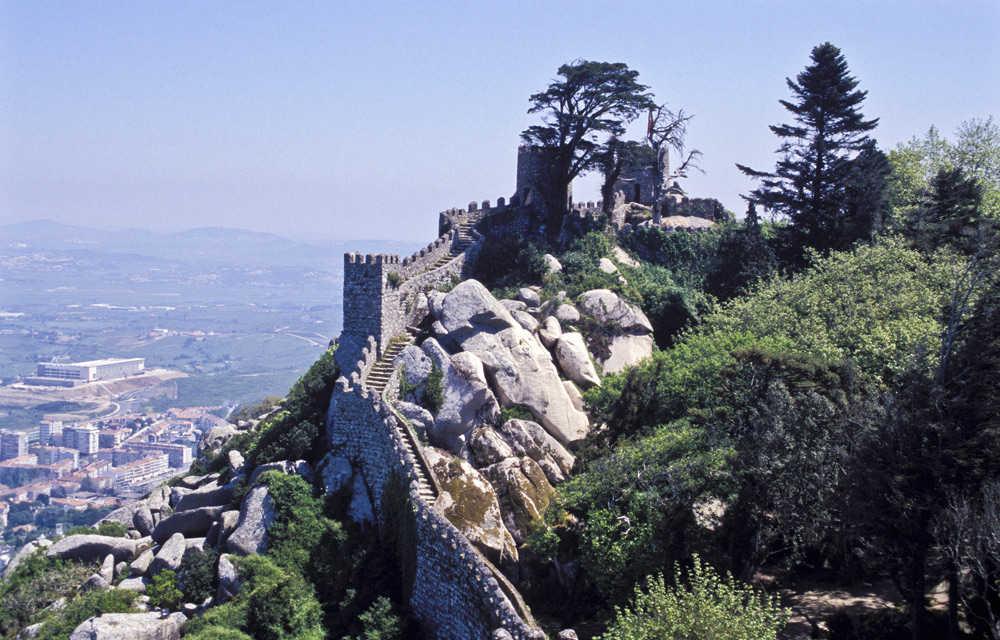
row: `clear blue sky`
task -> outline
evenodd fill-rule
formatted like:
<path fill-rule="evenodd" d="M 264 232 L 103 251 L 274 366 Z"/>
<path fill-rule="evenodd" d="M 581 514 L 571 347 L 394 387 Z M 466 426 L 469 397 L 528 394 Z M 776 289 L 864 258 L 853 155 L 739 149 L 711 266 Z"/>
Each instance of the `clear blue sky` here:
<path fill-rule="evenodd" d="M 38 218 L 109 229 L 137 227 L 168 231 L 201 226 L 245 227 L 300 238 L 379 238 L 428 241 L 435 233 L 438 210 L 513 194 L 518 134 L 537 119 L 526 114 L 529 94 L 545 89 L 560 64 L 579 58 L 628 63 L 661 100 L 695 115 L 688 134 L 689 145 L 704 152 L 703 169 L 683 184 L 692 197 L 717 197 L 731 210 L 743 212 L 740 196 L 753 186 L 733 165 L 738 162 L 764 170 L 773 167 L 778 142 L 767 126 L 789 120 L 777 100 L 790 97 L 784 82 L 808 65 L 810 48 L 827 40 L 841 48 L 861 89 L 869 91 L 863 112 L 882 121 L 874 135 L 885 150 L 937 126 L 947 136 L 964 120 L 1000 115 L 1000 2 L 996 0 L 681 2 L 670 0 L 603 2 L 484 2 L 470 1 L 325 2 L 191 1 L 161 2 L 2 0 L 0 7 L 0 225 Z M 578 199 L 597 199 L 593 180 L 576 185 Z"/>

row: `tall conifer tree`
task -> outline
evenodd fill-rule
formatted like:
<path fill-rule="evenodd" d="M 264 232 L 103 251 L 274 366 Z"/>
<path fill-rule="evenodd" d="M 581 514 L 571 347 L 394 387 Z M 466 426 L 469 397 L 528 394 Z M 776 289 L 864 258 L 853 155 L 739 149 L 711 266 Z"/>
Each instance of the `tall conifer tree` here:
<path fill-rule="evenodd" d="M 853 241 L 869 236 L 877 218 L 877 211 L 859 211 L 857 198 L 849 197 L 848 188 L 857 172 L 854 159 L 864 148 L 873 149 L 867 133 L 877 126 L 878 119 L 865 120 L 859 108 L 868 93 L 856 89 L 858 81 L 849 75 L 847 61 L 836 46 L 826 43 L 813 48 L 811 55 L 812 63 L 793 80 L 786 79 L 794 99 L 778 101 L 794 115 L 794 124 L 773 125 L 769 128 L 783 141 L 778 151 L 782 156 L 773 172 L 764 172 L 737 165 L 746 174 L 761 180 L 761 184 L 747 198 L 772 212 L 786 216 L 791 223 L 785 238 L 792 261 L 800 257 L 802 248 L 812 247 L 822 251 L 847 248 Z M 882 205 L 873 203 L 873 209 Z"/>

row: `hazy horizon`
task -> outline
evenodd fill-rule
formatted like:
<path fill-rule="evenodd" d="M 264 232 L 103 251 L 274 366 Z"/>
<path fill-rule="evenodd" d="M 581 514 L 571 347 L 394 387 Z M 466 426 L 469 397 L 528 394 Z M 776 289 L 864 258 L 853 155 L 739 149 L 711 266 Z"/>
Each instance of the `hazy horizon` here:
<path fill-rule="evenodd" d="M 512 195 L 519 133 L 538 119 L 527 113 L 529 95 L 545 89 L 560 65 L 578 58 L 626 62 L 664 103 L 693 115 L 687 144 L 704 152 L 703 170 L 682 183 L 692 197 L 716 197 L 738 214 L 745 208 L 739 196 L 754 186 L 734 165 L 772 169 L 779 143 L 767 127 L 790 119 L 778 101 L 790 97 L 785 81 L 806 67 L 812 47 L 827 40 L 840 47 L 866 98 L 864 116 L 881 120 L 873 136 L 886 151 L 936 126 L 948 138 L 962 121 L 1000 115 L 1000 4 L 990 0 L 963 2 L 797 2 L 786 0 L 767 4 L 627 2 L 608 7 L 598 2 L 485 4 L 433 2 L 416 5 L 367 5 L 177 2 L 169 5 L 61 2 L 0 2 L 0 225 L 38 218 L 113 231 L 133 227 L 168 232 L 208 226 L 268 231 L 293 239 L 429 241 L 435 235 L 438 211 Z M 576 184 L 577 200 L 597 199 L 594 176 Z"/>

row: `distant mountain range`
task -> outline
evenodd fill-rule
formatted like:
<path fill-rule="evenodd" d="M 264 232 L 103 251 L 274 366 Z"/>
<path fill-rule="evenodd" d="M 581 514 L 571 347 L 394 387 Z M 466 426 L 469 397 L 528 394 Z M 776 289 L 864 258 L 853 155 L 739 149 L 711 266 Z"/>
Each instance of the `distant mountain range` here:
<path fill-rule="evenodd" d="M 0 252 L 8 254 L 47 252 L 61 253 L 87 251 L 122 254 L 139 254 L 167 259 L 196 260 L 217 264 L 271 266 L 309 266 L 317 268 L 339 267 L 344 253 L 350 251 L 373 252 L 395 252 L 406 256 L 423 243 L 388 242 L 384 240 L 356 240 L 311 244 L 294 241 L 275 234 L 230 228 L 206 227 L 171 233 L 163 233 L 140 229 L 109 231 L 67 225 L 49 220 L 34 220 L 0 227 Z"/>

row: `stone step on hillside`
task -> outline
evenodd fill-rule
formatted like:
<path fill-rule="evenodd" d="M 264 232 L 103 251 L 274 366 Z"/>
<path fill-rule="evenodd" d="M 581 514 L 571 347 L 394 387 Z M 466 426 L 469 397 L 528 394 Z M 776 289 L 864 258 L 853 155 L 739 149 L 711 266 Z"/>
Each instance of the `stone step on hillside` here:
<path fill-rule="evenodd" d="M 421 497 L 430 503 L 434 503 L 435 495 L 431 487 L 429 480 L 419 464 L 413 468 L 417 477 L 418 487 L 418 491 Z M 397 423 L 397 428 L 400 432 L 401 438 L 404 447 L 414 460 L 418 460 L 410 435 L 406 426 Z"/>
<path fill-rule="evenodd" d="M 427 271 L 431 271 L 440 267 L 449 262 L 467 249 L 475 243 L 475 239 L 471 232 L 473 223 L 466 223 L 456 227 L 456 239 L 449 253 L 438 259 Z"/>
<path fill-rule="evenodd" d="M 383 393 L 391 377 L 395 358 L 408 346 L 413 342 L 412 336 L 407 340 L 401 340 L 391 343 L 389 347 L 384 353 L 382 357 L 373 367 L 366 379 L 366 386 L 374 389 L 380 393 Z"/>

